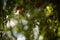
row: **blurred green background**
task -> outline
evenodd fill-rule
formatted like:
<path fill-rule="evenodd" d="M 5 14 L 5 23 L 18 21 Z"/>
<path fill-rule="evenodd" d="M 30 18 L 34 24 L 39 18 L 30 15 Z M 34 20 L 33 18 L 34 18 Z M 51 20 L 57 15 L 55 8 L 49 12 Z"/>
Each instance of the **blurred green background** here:
<path fill-rule="evenodd" d="M 60 40 L 60 6 L 59 3 L 60 5 L 60 0 L 0 0 L 0 40 Z"/>

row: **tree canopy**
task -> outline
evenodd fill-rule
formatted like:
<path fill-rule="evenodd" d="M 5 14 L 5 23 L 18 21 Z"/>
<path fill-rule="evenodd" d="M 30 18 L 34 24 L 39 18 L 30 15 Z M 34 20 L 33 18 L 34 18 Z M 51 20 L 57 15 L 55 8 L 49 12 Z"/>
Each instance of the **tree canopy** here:
<path fill-rule="evenodd" d="M 60 6 L 59 3 L 60 5 L 60 0 L 0 0 L 0 39 L 3 40 L 60 40 Z"/>

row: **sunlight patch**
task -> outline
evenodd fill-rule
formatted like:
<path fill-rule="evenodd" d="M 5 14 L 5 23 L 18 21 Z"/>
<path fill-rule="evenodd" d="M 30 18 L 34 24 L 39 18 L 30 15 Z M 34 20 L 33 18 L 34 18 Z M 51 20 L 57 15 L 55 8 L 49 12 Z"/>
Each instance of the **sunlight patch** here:
<path fill-rule="evenodd" d="M 23 19 L 22 18 L 22 23 L 23 25 L 27 25 L 28 23 L 28 21 Z"/>
<path fill-rule="evenodd" d="M 31 16 L 29 12 L 25 15 L 29 18 L 31 17 L 29 16 Z"/>
<path fill-rule="evenodd" d="M 18 10 L 13 14 L 18 15 L 19 15 L 19 10 Z"/>
<path fill-rule="evenodd" d="M 11 20 L 7 22 L 7 27 L 9 27 L 7 28 L 12 27 L 18 24 L 18 21 L 14 19 L 9 19 Z"/>
<path fill-rule="evenodd" d="M 28 28 L 28 26 L 24 26 L 24 30 L 27 30 Z"/>
<path fill-rule="evenodd" d="M 40 36 L 38 40 L 43 40 L 43 36 Z"/>
<path fill-rule="evenodd" d="M 33 28 L 34 40 L 36 40 L 38 38 L 39 30 L 38 25 L 34 25 L 37 27 Z"/>
<path fill-rule="evenodd" d="M 25 36 L 22 34 L 18 34 L 17 36 L 17 40 L 26 40 Z"/>

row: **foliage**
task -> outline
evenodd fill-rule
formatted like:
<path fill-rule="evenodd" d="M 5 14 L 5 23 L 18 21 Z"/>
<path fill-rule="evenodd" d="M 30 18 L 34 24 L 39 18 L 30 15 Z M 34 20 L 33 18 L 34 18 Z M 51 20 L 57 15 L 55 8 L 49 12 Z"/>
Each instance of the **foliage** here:
<path fill-rule="evenodd" d="M 44 0 L 46 1 L 42 0 L 0 0 L 0 8 L 1 6 L 0 11 L 0 39 L 3 40 L 22 40 L 17 38 L 19 37 L 17 36 L 21 35 L 22 36 L 23 35 L 24 36 L 26 40 L 58 40 L 59 39 L 60 40 L 59 38 L 60 36 L 60 21 L 59 16 L 60 18 L 59 11 L 60 10 L 58 6 L 59 6 L 57 3 L 57 2 L 60 3 L 57 1 L 52 0 L 54 1 L 51 0 Z"/>

